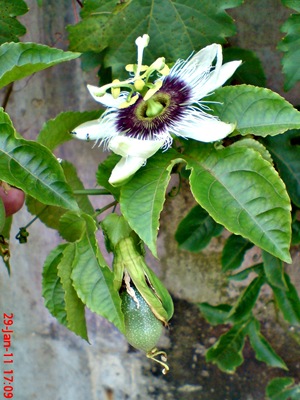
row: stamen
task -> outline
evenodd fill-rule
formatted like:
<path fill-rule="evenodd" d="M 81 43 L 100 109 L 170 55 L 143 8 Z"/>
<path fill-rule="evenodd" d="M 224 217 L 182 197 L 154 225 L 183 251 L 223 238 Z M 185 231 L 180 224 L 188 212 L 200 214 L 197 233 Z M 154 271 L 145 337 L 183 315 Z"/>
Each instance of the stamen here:
<path fill-rule="evenodd" d="M 138 100 L 139 96 L 138 94 L 132 97 L 129 97 L 129 95 L 126 101 L 120 104 L 119 108 L 122 109 L 126 108 L 134 104 Z"/>
<path fill-rule="evenodd" d="M 120 93 L 120 86 L 116 87 L 112 87 L 111 90 L 113 98 L 116 99 L 119 97 Z M 114 84 L 116 83 L 120 84 L 120 81 L 118 79 L 114 79 L 112 83 Z"/>
<path fill-rule="evenodd" d="M 145 102 L 146 101 L 150 99 L 162 86 L 163 82 L 161 80 L 157 80 L 154 85 L 151 85 L 151 86 L 154 86 L 148 90 L 144 97 Z M 150 86 L 150 85 L 149 83 L 148 86 Z"/>

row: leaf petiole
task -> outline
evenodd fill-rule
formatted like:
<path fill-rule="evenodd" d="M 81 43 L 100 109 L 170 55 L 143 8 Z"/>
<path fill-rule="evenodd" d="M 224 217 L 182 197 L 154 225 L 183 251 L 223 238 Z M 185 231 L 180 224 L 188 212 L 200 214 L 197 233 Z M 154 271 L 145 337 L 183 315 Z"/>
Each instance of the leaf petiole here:
<path fill-rule="evenodd" d="M 74 193 L 76 195 L 111 195 L 111 192 L 105 189 L 84 189 L 80 190 L 74 190 L 73 194 Z"/>
<path fill-rule="evenodd" d="M 104 212 L 105 211 L 112 207 L 114 207 L 118 204 L 118 200 L 117 202 L 116 200 L 112 202 L 100 209 L 96 209 L 96 211 L 95 209 L 96 213 L 95 215 L 97 216 Z"/>

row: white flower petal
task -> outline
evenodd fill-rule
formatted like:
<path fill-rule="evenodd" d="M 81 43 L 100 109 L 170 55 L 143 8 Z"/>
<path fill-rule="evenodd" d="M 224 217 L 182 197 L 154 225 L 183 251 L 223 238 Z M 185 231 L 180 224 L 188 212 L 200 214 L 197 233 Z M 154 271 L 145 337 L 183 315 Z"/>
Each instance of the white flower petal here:
<path fill-rule="evenodd" d="M 213 90 L 223 85 L 235 72 L 237 68 L 241 65 L 242 61 L 240 60 L 236 61 L 233 61 L 223 64 L 218 75 L 218 79 L 217 79 L 215 88 Z"/>
<path fill-rule="evenodd" d="M 98 119 L 86 122 L 76 127 L 72 133 L 77 139 L 85 140 L 90 141 L 88 140 L 96 141 L 110 138 L 118 134 L 115 128 L 115 116 L 113 112 L 106 112 Z"/>
<path fill-rule="evenodd" d="M 125 136 L 120 135 L 114 137 L 110 140 L 108 145 L 109 149 L 115 153 L 124 157 L 132 156 L 133 157 L 139 157 L 144 159 L 144 160 L 150 157 L 158 151 L 164 144 L 166 140 L 166 136 L 160 140 L 145 140 L 133 138 Z"/>
<path fill-rule="evenodd" d="M 74 134 L 77 139 L 86 140 L 96 140 L 100 138 L 101 138 L 100 118 L 95 120 L 89 121 L 82 124 L 75 128 L 72 134 Z"/>
<path fill-rule="evenodd" d="M 121 103 L 124 102 L 124 95 L 120 96 L 116 99 L 109 93 L 105 93 L 105 94 L 101 96 L 102 92 L 104 91 L 100 88 L 95 86 L 89 85 L 87 85 L 87 87 L 94 100 L 102 104 L 103 106 L 113 108 L 118 108 Z M 128 93 L 125 94 L 128 95 Z"/>
<path fill-rule="evenodd" d="M 187 64 L 187 68 L 189 68 L 194 65 L 198 72 L 200 74 L 210 68 L 215 58 L 217 57 L 217 63 L 222 64 L 222 49 L 221 45 L 217 44 L 212 44 L 210 45 L 205 47 L 195 54 Z"/>
<path fill-rule="evenodd" d="M 236 70 L 240 65 L 242 61 L 233 61 L 223 64 L 218 70 L 216 69 L 212 72 L 207 80 L 197 91 L 197 98 L 200 99 L 202 98 L 216 89 L 220 87 L 233 75 Z"/>
<path fill-rule="evenodd" d="M 146 160 L 146 159 L 139 157 L 123 157 L 116 165 L 113 170 L 109 179 L 109 183 L 114 186 L 118 186 L 125 183 L 133 174 L 145 164 Z"/>
<path fill-rule="evenodd" d="M 213 44 L 204 48 L 198 52 L 186 61 L 182 60 L 178 60 L 175 64 L 171 69 L 169 75 L 172 76 L 177 76 L 181 78 L 191 85 L 194 80 L 199 80 L 199 77 L 201 77 L 210 69 L 211 65 L 217 54 L 219 50 L 219 45 Z"/>
<path fill-rule="evenodd" d="M 235 128 L 235 124 L 225 123 L 214 117 L 202 112 L 201 110 L 194 109 L 189 111 L 189 118 L 185 118 L 178 126 L 178 130 L 183 137 L 192 139 L 203 142 L 212 142 L 220 140 L 224 138 L 230 134 Z"/>
<path fill-rule="evenodd" d="M 192 93 L 191 103 L 196 102 L 222 85 L 230 78 L 241 63 L 241 61 L 234 61 L 222 65 L 223 58 L 221 45 L 217 44 L 214 44 L 207 46 L 198 52 L 187 61 L 179 60 L 171 70 L 169 75 L 177 77 L 185 82 L 187 86 L 191 88 L 193 95 Z M 212 65 L 214 60 L 217 60 L 214 66 Z"/>

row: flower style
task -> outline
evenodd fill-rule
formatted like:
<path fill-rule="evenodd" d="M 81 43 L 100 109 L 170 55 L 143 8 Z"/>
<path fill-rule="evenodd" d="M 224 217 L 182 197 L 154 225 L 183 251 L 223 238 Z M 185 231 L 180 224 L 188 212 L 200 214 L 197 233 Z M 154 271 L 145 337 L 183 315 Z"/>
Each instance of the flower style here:
<path fill-rule="evenodd" d="M 170 70 L 167 66 L 163 57 L 159 58 L 148 67 L 142 64 L 143 52 L 149 41 L 149 35 L 144 35 L 136 40 L 138 50 L 137 65 L 127 65 L 126 70 L 132 74 L 130 78 L 122 82 L 116 80 L 109 84 L 99 88 L 88 84 L 88 89 L 95 100 L 108 108 L 99 119 L 87 122 L 77 127 L 73 133 L 78 139 L 99 141 L 106 144 L 109 149 L 122 157 L 113 170 L 109 180 L 111 184 L 116 186 L 124 183 L 153 155 L 161 148 L 168 149 L 172 143 L 172 135 L 189 138 L 203 142 L 212 142 L 220 140 L 229 135 L 235 128 L 234 124 L 222 122 L 216 117 L 205 112 L 206 107 L 201 100 L 226 82 L 240 65 L 242 61 L 234 61 L 222 64 L 222 47 L 217 44 L 207 46 L 186 60 L 179 59 Z M 159 78 L 150 83 L 149 78 L 154 75 Z M 109 88 L 112 93 L 106 93 Z"/>

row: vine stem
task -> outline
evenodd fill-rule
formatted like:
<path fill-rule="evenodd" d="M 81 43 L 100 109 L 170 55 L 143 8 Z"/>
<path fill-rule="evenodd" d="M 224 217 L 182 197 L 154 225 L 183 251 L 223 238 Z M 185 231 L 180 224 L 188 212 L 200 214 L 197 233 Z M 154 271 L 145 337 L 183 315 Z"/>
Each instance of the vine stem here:
<path fill-rule="evenodd" d="M 4 97 L 2 104 L 3 109 L 5 110 L 9 100 L 11 94 L 13 89 L 14 82 L 13 82 L 11 83 L 7 86 L 7 87 Z"/>
<path fill-rule="evenodd" d="M 112 207 L 114 207 L 118 204 L 118 200 L 117 202 L 116 200 L 112 202 L 100 209 L 95 210 L 96 212 L 95 216 L 96 215 L 97 216 L 99 215 L 108 209 Z"/>
<path fill-rule="evenodd" d="M 46 210 L 49 206 L 48 205 L 44 207 L 30 222 L 29 220 L 29 223 L 24 227 L 22 228 L 26 229 L 38 219 L 42 213 L 46 211 Z"/>
<path fill-rule="evenodd" d="M 84 189 L 80 190 L 75 190 L 72 192 L 76 195 L 112 195 L 110 194 L 112 193 L 105 189 Z"/>

